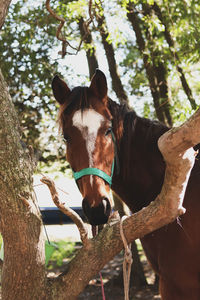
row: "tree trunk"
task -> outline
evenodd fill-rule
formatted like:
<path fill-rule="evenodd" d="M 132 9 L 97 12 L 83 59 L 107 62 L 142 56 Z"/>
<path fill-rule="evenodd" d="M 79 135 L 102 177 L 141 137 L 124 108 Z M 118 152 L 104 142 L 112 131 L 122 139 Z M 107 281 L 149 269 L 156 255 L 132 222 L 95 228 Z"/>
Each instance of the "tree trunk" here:
<path fill-rule="evenodd" d="M 128 104 L 128 97 L 124 89 L 120 78 L 118 73 L 116 59 L 115 61 L 115 56 L 114 49 L 112 43 L 108 41 L 108 37 L 109 35 L 107 27 L 105 18 L 103 12 L 103 8 L 101 8 L 99 3 L 98 10 L 99 8 L 99 12 L 96 17 L 98 24 L 98 26 L 102 41 L 106 56 L 110 73 L 110 74 L 112 81 L 112 87 L 118 98 L 120 102 L 120 103 L 124 103 Z"/>
<path fill-rule="evenodd" d="M 92 41 L 92 37 L 91 32 L 85 32 L 84 25 L 84 19 L 81 17 L 79 20 L 79 28 L 81 35 L 82 38 L 86 48 L 86 55 L 88 63 L 90 80 L 95 73 L 95 72 L 98 67 L 98 63 L 96 55 L 96 51 Z"/>
<path fill-rule="evenodd" d="M 1 0 L 0 11 L 0 29 L 1 29 L 4 23 L 8 10 L 9 6 L 11 2 L 11 0 Z"/>
<path fill-rule="evenodd" d="M 159 94 L 159 100 L 160 106 L 163 112 L 165 120 L 165 124 L 171 127 L 173 123 L 172 118 L 170 112 L 170 102 L 168 90 L 168 84 L 167 80 L 168 74 L 167 68 L 164 63 L 162 59 L 162 54 L 156 48 L 156 45 L 155 48 L 156 50 L 154 50 L 154 41 L 156 37 L 152 35 L 152 34 L 147 27 L 145 31 L 147 43 L 150 45 L 149 50 L 151 53 L 151 57 L 153 69 L 156 77 L 156 83 L 158 88 Z M 143 3 L 142 8 L 143 6 L 143 12 L 145 16 L 152 17 L 152 11 L 147 3 Z"/>
<path fill-rule="evenodd" d="M 156 75 L 158 88 L 159 90 L 159 104 L 162 109 L 165 121 L 165 124 L 170 127 L 173 125 L 172 116 L 171 118 L 170 109 L 170 102 L 168 90 L 167 73 L 167 71 L 165 65 L 161 62 L 153 62 L 154 66 L 153 67 Z M 154 52 L 153 57 L 155 54 Z"/>
<path fill-rule="evenodd" d="M 163 64 L 160 61 L 159 64 L 155 63 L 155 53 L 151 53 L 151 57 L 147 52 L 145 42 L 142 31 L 141 26 L 141 22 L 135 11 L 132 3 L 127 4 L 127 17 L 131 24 L 135 33 L 136 37 L 137 44 L 143 59 L 144 67 L 145 68 L 153 100 L 156 113 L 158 120 L 164 123 L 169 126 L 173 125 L 172 124 L 172 120 L 169 109 L 168 89 L 166 77 L 167 76 L 165 68 Z M 151 50 L 149 49 L 148 53 Z"/>
<path fill-rule="evenodd" d="M 4 258 L 2 274 L 2 299 L 10 300 L 17 299 L 38 299 L 44 296 L 45 274 L 45 265 L 44 242 L 42 231 L 42 223 L 37 203 L 33 197 L 32 180 L 32 175 L 33 171 L 28 149 L 24 149 L 20 142 L 19 127 L 13 104 L 10 98 L 6 84 L 0 72 L 0 165 L 0 200 L 1 204 L 0 217 L 0 225 L 4 243 Z"/>
<path fill-rule="evenodd" d="M 192 91 L 189 86 L 185 76 L 182 67 L 178 64 L 180 64 L 180 60 L 178 54 L 175 49 L 175 44 L 173 39 L 168 28 L 167 20 L 166 19 L 163 15 L 161 10 L 158 4 L 154 1 L 154 5 L 150 6 L 152 10 L 153 10 L 161 22 L 164 26 L 165 30 L 164 31 L 165 38 L 169 46 L 170 51 L 172 55 L 173 59 L 175 59 L 175 63 L 178 73 L 179 71 L 180 78 L 182 85 L 183 89 L 189 100 L 192 108 L 194 109 L 198 108 L 197 107 L 194 97 L 193 99 Z"/>

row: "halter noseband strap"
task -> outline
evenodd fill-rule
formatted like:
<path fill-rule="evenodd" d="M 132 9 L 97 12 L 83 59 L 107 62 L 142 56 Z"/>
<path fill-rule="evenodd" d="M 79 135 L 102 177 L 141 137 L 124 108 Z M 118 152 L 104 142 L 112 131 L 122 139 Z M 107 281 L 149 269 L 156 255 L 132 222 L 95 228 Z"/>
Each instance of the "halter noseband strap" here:
<path fill-rule="evenodd" d="M 95 175 L 103 179 L 111 186 L 112 184 L 112 179 L 114 171 L 115 163 L 115 158 L 118 163 L 118 160 L 116 148 L 116 142 L 115 137 L 112 131 L 111 130 L 112 139 L 114 144 L 115 152 L 115 156 L 112 164 L 111 171 L 111 175 L 106 174 L 105 172 L 97 168 L 85 168 L 81 170 L 76 172 L 72 171 L 73 173 L 74 178 L 76 181 L 82 177 L 88 175 Z"/>
<path fill-rule="evenodd" d="M 95 175 L 103 179 L 111 186 L 112 182 L 112 178 L 114 170 L 114 160 L 113 160 L 111 172 L 111 174 L 110 176 L 103 171 L 97 168 L 86 168 L 81 170 L 77 172 L 73 172 L 74 179 L 77 180 L 82 177 L 86 175 Z"/>

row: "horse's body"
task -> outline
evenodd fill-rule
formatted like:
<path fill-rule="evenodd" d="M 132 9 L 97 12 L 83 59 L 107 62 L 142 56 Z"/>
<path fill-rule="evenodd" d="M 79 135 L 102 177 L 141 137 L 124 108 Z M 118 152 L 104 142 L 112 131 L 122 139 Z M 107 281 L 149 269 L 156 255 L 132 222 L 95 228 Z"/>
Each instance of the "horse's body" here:
<path fill-rule="evenodd" d="M 64 136 L 71 139 L 74 135 L 80 143 L 71 142 L 67 151 L 68 160 L 75 171 L 91 166 L 103 170 L 107 173 L 110 173 L 112 162 L 115 154 L 113 142 L 109 134 L 110 123 L 112 120 L 112 129 L 115 135 L 119 161 L 119 173 L 114 172 L 112 188 L 128 206 L 133 213 L 152 202 L 160 192 L 163 183 L 165 168 L 165 164 L 157 145 L 158 138 L 169 129 L 162 124 L 138 117 L 135 113 L 130 111 L 124 106 L 117 104 L 107 97 L 107 88 L 106 81 L 102 72 L 98 71 L 94 77 L 89 88 L 81 88 L 75 92 L 69 90 L 65 83 L 56 77 L 53 82 L 54 95 L 61 105 L 60 120 Z M 200 235 L 198 231 L 200 227 L 200 164 L 197 160 L 190 177 L 184 200 L 184 205 L 186 212 L 181 218 L 166 226 L 144 237 L 142 243 L 147 256 L 155 271 L 160 275 L 160 290 L 163 300 L 200 300 Z M 89 221 L 92 225 L 106 222 L 110 212 L 109 186 L 104 179 L 89 174 L 76 181 L 83 196 L 83 209 Z M 92 122 L 88 120 L 92 118 Z"/>
<path fill-rule="evenodd" d="M 160 290 L 163 300 L 195 300 L 200 299 L 200 235 L 199 231 L 200 227 L 200 161 L 197 159 L 191 174 L 185 196 L 183 205 L 186 209 L 186 213 L 177 220 L 170 224 L 144 237 L 141 241 L 147 257 L 155 271 L 159 274 L 160 280 Z M 137 117 L 132 116 L 128 118 L 124 134 L 121 140 L 119 155 L 120 167 L 121 173 L 113 178 L 113 189 L 123 200 L 134 213 L 154 200 L 159 193 L 161 189 L 164 177 L 165 165 L 157 145 L 157 139 L 168 129 L 161 124 Z M 127 150 L 127 136 L 129 136 L 129 147 Z M 135 123 L 133 128 L 133 118 Z M 131 154 L 128 149 L 131 149 Z M 126 114 L 124 119 L 126 121 Z"/>

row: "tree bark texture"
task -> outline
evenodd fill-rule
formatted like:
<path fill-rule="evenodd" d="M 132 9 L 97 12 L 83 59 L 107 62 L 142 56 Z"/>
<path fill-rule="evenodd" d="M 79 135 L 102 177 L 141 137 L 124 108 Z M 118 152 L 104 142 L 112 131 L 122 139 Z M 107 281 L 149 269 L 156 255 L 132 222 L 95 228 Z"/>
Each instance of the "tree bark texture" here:
<path fill-rule="evenodd" d="M 11 2 L 11 0 L 1 0 L 0 9 L 0 29 L 1 29 L 4 23 L 8 10 L 9 6 Z"/>
<path fill-rule="evenodd" d="M 89 70 L 90 80 L 95 73 L 95 72 L 98 67 L 98 61 L 96 55 L 96 51 L 94 46 L 92 42 L 92 37 L 91 32 L 85 32 L 84 25 L 84 19 L 81 17 L 79 20 L 79 28 L 81 35 L 82 38 L 86 48 L 86 54 Z"/>
<path fill-rule="evenodd" d="M 44 265 L 45 263 L 44 244 L 41 219 L 37 204 L 34 200 L 32 186 L 32 164 L 28 150 L 23 148 L 20 142 L 19 127 L 16 114 L 5 82 L 0 72 L 0 165 L 0 226 L 4 244 L 4 258 L 2 274 L 2 300 L 25 299 L 38 299 L 44 295 L 45 273 Z"/>

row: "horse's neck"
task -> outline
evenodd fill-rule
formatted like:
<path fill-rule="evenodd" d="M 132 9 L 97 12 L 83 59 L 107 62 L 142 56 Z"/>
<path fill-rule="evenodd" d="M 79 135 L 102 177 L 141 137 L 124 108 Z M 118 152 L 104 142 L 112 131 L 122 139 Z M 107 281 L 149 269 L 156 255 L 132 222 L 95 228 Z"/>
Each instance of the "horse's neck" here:
<path fill-rule="evenodd" d="M 121 168 L 120 174 L 116 180 L 116 189 L 120 190 L 121 198 L 125 197 L 128 199 L 124 199 L 132 210 L 136 211 L 151 202 L 160 191 L 163 180 L 165 166 L 161 155 L 158 149 L 157 142 L 158 138 L 169 129 L 157 122 L 155 122 L 142 118 L 136 116 L 135 113 L 128 112 L 124 114 L 123 132 L 123 136 L 121 137 L 119 150 L 120 170 Z"/>

